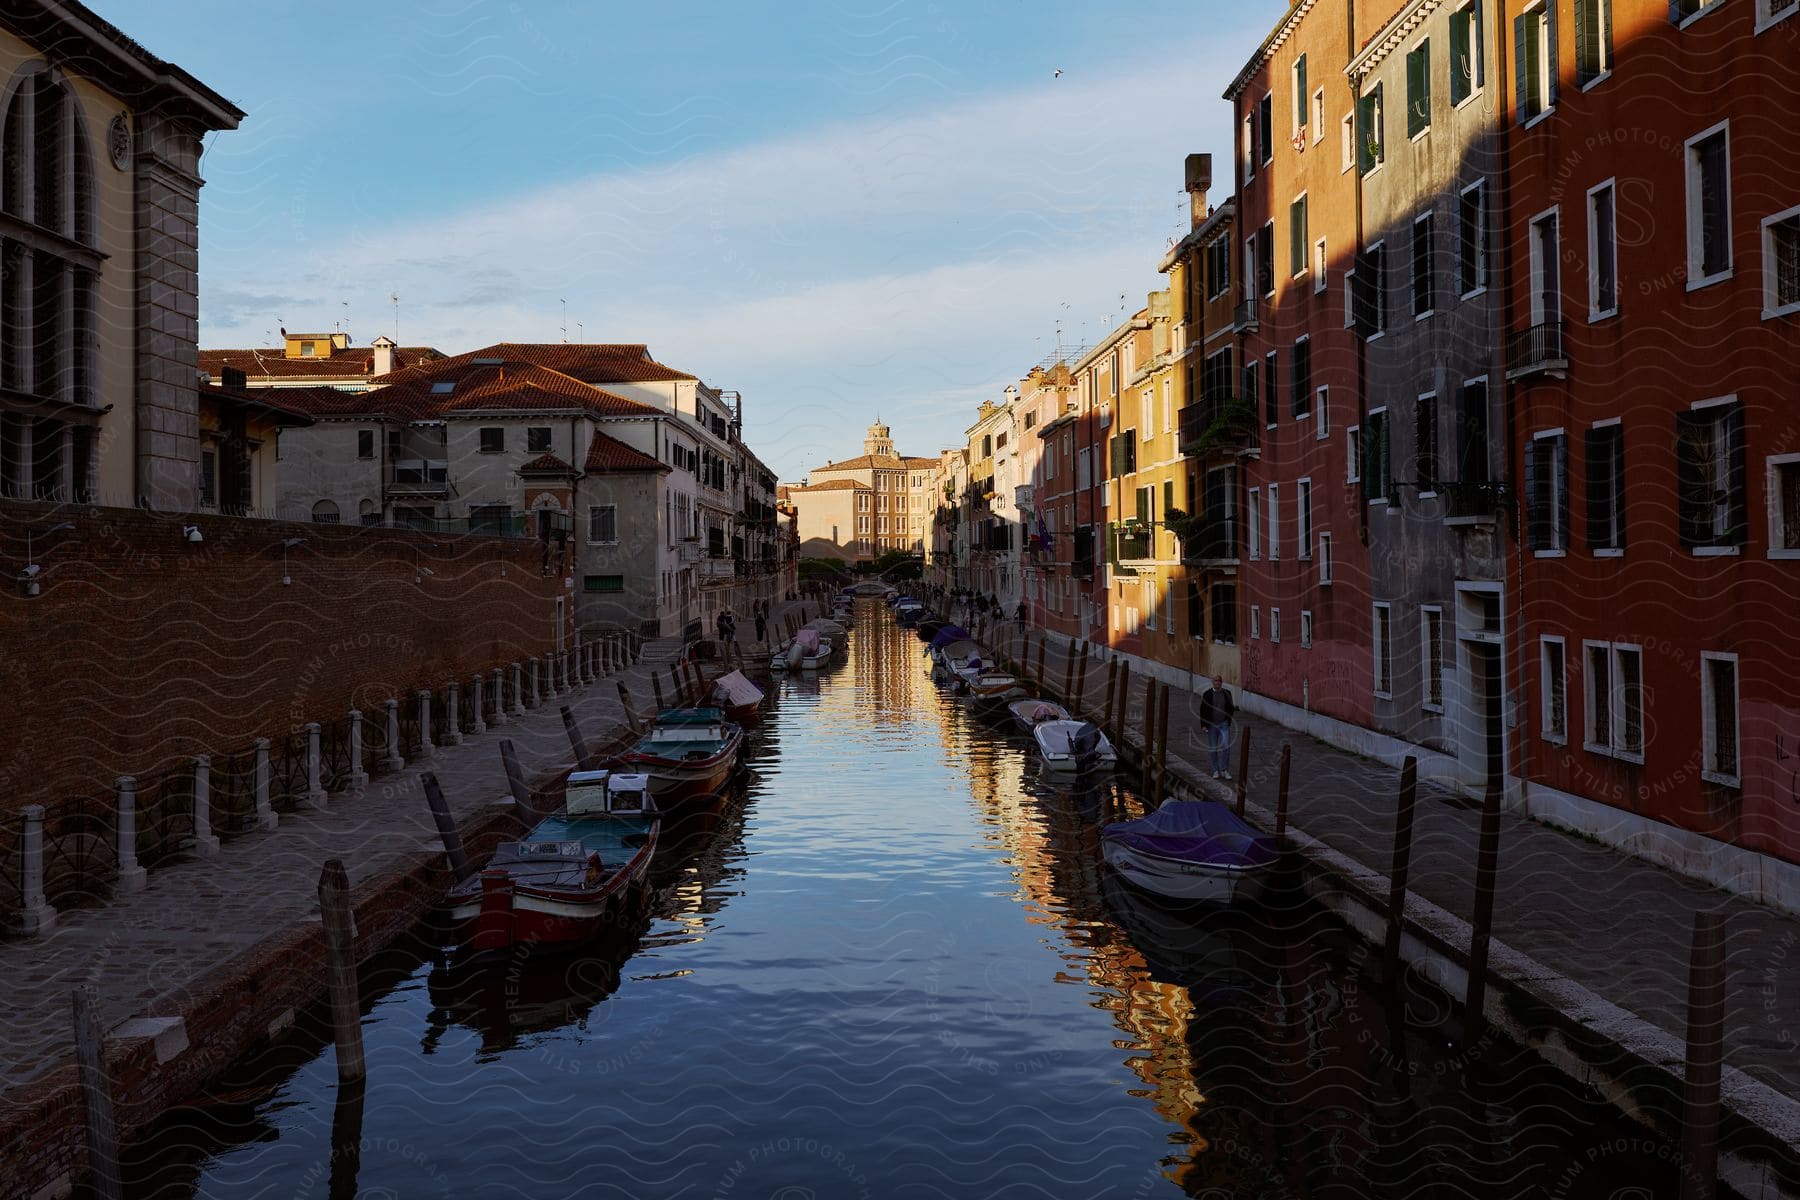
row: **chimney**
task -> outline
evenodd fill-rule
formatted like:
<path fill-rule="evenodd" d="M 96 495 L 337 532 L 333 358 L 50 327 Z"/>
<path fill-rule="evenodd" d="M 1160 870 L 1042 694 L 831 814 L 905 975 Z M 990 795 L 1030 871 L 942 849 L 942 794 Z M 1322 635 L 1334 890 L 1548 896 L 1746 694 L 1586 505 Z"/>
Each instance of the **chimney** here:
<path fill-rule="evenodd" d="M 394 371 L 394 352 L 397 343 L 383 334 L 371 343 L 373 354 L 372 375 L 379 377 Z"/>
<path fill-rule="evenodd" d="M 247 375 L 242 369 L 228 365 L 221 367 L 221 386 L 241 390 L 247 387 Z"/>
<path fill-rule="evenodd" d="M 1190 214 L 1191 228 L 1196 228 L 1204 222 L 1209 212 L 1206 197 L 1212 181 L 1211 154 L 1197 153 L 1188 155 L 1185 160 L 1185 191 L 1190 195 Z"/>

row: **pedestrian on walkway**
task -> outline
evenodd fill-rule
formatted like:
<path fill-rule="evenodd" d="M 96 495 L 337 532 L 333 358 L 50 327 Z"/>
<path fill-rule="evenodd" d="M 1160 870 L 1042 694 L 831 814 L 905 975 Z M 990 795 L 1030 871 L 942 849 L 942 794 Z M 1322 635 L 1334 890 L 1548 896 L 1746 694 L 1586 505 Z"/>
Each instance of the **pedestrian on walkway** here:
<path fill-rule="evenodd" d="M 767 619 L 765 613 L 759 609 L 754 616 L 756 638 L 759 643 L 767 643 Z"/>
<path fill-rule="evenodd" d="M 717 632 L 719 641 L 723 644 L 730 644 L 734 639 L 734 622 L 729 609 L 722 609 L 717 616 Z"/>
<path fill-rule="evenodd" d="M 1027 613 L 1026 605 L 1022 599 L 1017 607 L 1015 615 L 1016 620 L 1022 624 L 1025 622 Z"/>
<path fill-rule="evenodd" d="M 1231 726 L 1235 708 L 1230 692 L 1224 688 L 1221 675 L 1212 677 L 1212 686 L 1201 696 L 1199 716 L 1206 730 L 1212 778 L 1230 780 L 1231 776 L 1228 767 L 1228 755 L 1231 738 Z"/>

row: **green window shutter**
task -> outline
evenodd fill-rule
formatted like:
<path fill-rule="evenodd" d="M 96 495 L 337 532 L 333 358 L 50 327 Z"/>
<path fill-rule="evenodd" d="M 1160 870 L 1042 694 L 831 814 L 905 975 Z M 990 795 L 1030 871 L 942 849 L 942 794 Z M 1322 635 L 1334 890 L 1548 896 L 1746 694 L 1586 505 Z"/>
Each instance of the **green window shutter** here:
<path fill-rule="evenodd" d="M 1678 534 L 1682 544 L 1690 547 L 1710 543 L 1710 529 L 1702 515 L 1709 510 L 1704 500 L 1710 495 L 1710 487 L 1703 479 L 1703 448 L 1710 435 L 1708 422 L 1696 412 L 1676 412 L 1677 435 L 1676 439 L 1678 502 Z"/>
<path fill-rule="evenodd" d="M 1430 125 L 1429 54 L 1428 40 L 1417 49 L 1408 53 L 1406 60 L 1407 80 L 1406 88 L 1407 110 L 1407 131 L 1409 137 L 1415 136 Z"/>
<path fill-rule="evenodd" d="M 1559 64 L 1556 10 L 1552 0 L 1547 0 L 1540 11 L 1545 25 L 1545 53 L 1548 60 L 1544 67 L 1543 76 L 1547 85 L 1547 94 L 1544 99 L 1545 108 L 1553 107 L 1557 101 L 1559 86 Z"/>
<path fill-rule="evenodd" d="M 1371 91 L 1358 99 L 1356 113 L 1357 159 L 1359 172 L 1366 175 L 1375 166 L 1375 157 L 1371 148 L 1374 140 L 1374 118 L 1376 102 L 1375 93 Z"/>
<path fill-rule="evenodd" d="M 1577 80 L 1584 83 L 1596 74 L 1590 55 L 1596 49 L 1589 37 L 1589 24 L 1591 9 L 1596 0 L 1574 0 L 1574 14 L 1576 45 L 1576 62 Z"/>
<path fill-rule="evenodd" d="M 1458 104 L 1472 94 L 1472 56 L 1480 54 L 1480 49 L 1474 42 L 1470 20 L 1470 9 L 1460 9 L 1452 13 L 1450 20 L 1450 98 L 1452 105 Z M 1463 53 L 1466 46 L 1469 54 Z"/>
<path fill-rule="evenodd" d="M 1306 55 L 1302 54 L 1297 61 L 1295 70 L 1296 78 L 1296 125 L 1305 126 L 1308 121 L 1309 92 L 1308 88 Z"/>
<path fill-rule="evenodd" d="M 1734 403 L 1725 418 L 1727 441 L 1730 530 L 1725 539 L 1726 544 L 1742 546 L 1747 543 L 1747 504 L 1748 498 L 1743 405 Z"/>
<path fill-rule="evenodd" d="M 1308 232 L 1307 201 L 1304 197 L 1292 203 L 1290 210 L 1290 274 L 1296 275 L 1306 268 Z"/>
<path fill-rule="evenodd" d="M 1535 109 L 1528 87 L 1532 76 L 1528 55 L 1528 46 L 1533 44 L 1528 25 L 1529 14 L 1520 14 L 1514 20 L 1515 44 L 1515 97 L 1519 122 L 1523 123 L 1535 115 Z"/>
<path fill-rule="evenodd" d="M 1605 60 L 1610 68 L 1613 55 L 1613 0 L 1589 0 L 1599 6 L 1599 37 L 1605 52 Z"/>
<path fill-rule="evenodd" d="M 1611 548 L 1613 473 L 1609 459 L 1611 428 L 1589 430 L 1586 434 L 1586 490 L 1588 541 L 1591 549 Z"/>

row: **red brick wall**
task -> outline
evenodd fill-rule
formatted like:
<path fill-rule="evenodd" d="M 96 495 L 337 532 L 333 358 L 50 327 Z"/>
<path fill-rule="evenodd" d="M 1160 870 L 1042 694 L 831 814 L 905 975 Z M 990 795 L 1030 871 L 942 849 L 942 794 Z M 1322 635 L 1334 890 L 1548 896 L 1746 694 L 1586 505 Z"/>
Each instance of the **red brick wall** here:
<path fill-rule="evenodd" d="M 379 721 L 382 701 L 473 674 L 551 649 L 561 574 L 545 577 L 536 542 L 396 530 L 154 514 L 133 510 L 0 503 L 0 688 L 10 710 L 0 761 L 5 810 L 72 796 L 105 793 L 119 774 L 151 775 L 190 755 L 240 750 L 258 736 L 283 737 L 310 721 L 336 719 L 354 706 Z M 28 598 L 16 577 L 27 562 L 27 531 L 42 593 Z M 190 544 L 182 525 L 198 522 L 204 541 Z M 295 536 L 306 540 L 285 553 L 281 543 Z"/>

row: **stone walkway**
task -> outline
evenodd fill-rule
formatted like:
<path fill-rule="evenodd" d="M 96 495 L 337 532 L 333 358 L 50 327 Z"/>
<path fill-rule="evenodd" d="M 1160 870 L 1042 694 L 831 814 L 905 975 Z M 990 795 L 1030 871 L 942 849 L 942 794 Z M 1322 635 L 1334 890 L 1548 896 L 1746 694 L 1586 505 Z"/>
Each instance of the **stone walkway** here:
<path fill-rule="evenodd" d="M 1726 1061 L 1790 1097 L 1800 1098 L 1800 918 L 1743 900 L 1632 857 L 1511 813 L 1503 813 L 1493 937 L 1684 1042 L 1689 949 L 1695 911 L 1723 910 L 1728 924 Z M 1248 800 L 1274 811 L 1281 744 L 1291 745 L 1290 824 L 1384 876 L 1391 864 L 1399 770 L 1344 752 L 1267 720 L 1240 715 L 1235 725 L 1252 737 Z M 1472 910 L 1480 807 L 1446 788 L 1422 779 L 1416 808 L 1410 891 L 1467 922 Z M 1212 781 L 1196 693 L 1171 687 L 1167 765 L 1216 799 L 1230 800 L 1233 785 Z M 1106 664 L 1090 661 L 1083 707 L 1096 719 L 1105 705 Z M 1142 741 L 1143 676 L 1133 671 L 1126 728 L 1131 743 Z M 1059 692 L 1067 658 L 1053 641 L 1046 647 L 1045 676 Z M 1238 770 L 1238 745 L 1233 742 L 1230 770 Z"/>
<path fill-rule="evenodd" d="M 0 979 L 4 979 L 8 1018 L 0 1028 L 0 1122 L 8 1118 L 7 1092 L 71 1056 L 70 989 L 85 983 L 97 986 L 106 1028 L 148 1012 L 146 1004 L 202 982 L 208 973 L 276 931 L 317 917 L 317 886 L 321 864 L 334 856 L 344 863 L 353 886 L 371 877 L 415 863 L 442 849 L 420 783 L 421 771 L 434 771 L 459 825 L 509 795 L 498 743 L 510 737 L 528 777 L 570 763 L 572 754 L 559 709 L 569 704 L 588 742 L 601 741 L 625 726 L 617 685 L 624 681 L 641 718 L 654 708 L 653 671 L 670 694 L 669 666 L 682 651 L 680 638 L 647 642 L 639 663 L 512 718 L 507 725 L 464 737 L 463 745 L 437 747 L 430 761 L 411 761 L 402 772 L 374 777 L 361 797 L 332 797 L 328 811 L 282 813 L 278 830 L 231 837 L 216 859 L 180 861 L 151 871 L 146 890 L 95 908 L 64 912 L 46 936 L 0 941 Z"/>

